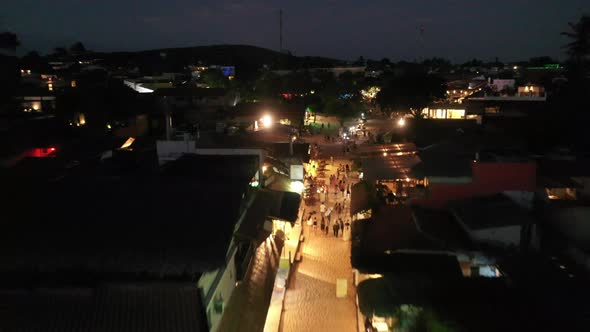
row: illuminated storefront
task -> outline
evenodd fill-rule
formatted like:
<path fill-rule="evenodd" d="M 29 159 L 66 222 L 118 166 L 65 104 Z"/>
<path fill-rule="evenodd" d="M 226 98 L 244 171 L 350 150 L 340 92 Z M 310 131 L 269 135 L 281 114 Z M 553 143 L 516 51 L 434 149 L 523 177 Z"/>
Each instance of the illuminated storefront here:
<path fill-rule="evenodd" d="M 422 115 L 427 118 L 436 119 L 466 119 L 466 113 L 465 109 L 445 108 L 423 108 Z"/>

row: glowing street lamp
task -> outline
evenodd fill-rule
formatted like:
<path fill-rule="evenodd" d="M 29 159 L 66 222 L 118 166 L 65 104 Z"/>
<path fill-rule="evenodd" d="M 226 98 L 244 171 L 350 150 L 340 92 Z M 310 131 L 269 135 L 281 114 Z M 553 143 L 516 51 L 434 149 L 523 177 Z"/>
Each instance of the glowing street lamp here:
<path fill-rule="evenodd" d="M 262 125 L 267 128 L 271 127 L 272 125 L 272 120 L 271 116 L 267 114 L 268 115 L 264 115 L 261 119 Z"/>
<path fill-rule="evenodd" d="M 399 119 L 397 123 L 399 127 L 404 127 L 405 125 L 405 120 L 403 117 Z"/>
<path fill-rule="evenodd" d="M 301 194 L 303 191 L 305 187 L 302 181 L 292 181 L 290 185 L 290 191 L 295 192 Z"/>

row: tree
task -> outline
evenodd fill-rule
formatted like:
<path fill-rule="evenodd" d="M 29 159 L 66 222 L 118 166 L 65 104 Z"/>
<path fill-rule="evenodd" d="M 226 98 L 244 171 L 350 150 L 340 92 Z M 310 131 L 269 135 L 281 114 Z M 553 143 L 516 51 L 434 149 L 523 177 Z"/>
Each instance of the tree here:
<path fill-rule="evenodd" d="M 568 38 L 572 41 L 565 45 L 567 52 L 574 61 L 578 63 L 586 61 L 588 56 L 590 55 L 590 16 L 583 15 L 577 23 L 567 22 L 571 30 L 560 33 Z"/>
<path fill-rule="evenodd" d="M 201 73 L 201 80 L 211 88 L 227 88 L 229 80 L 221 71 L 217 69 L 212 68 L 206 70 Z"/>
<path fill-rule="evenodd" d="M 549 56 L 540 56 L 538 57 L 533 57 L 528 60 L 528 65 L 533 67 L 542 66 L 548 64 L 554 64 L 559 62 Z"/>
<path fill-rule="evenodd" d="M 425 59 L 422 63 L 428 70 L 436 72 L 445 72 L 449 71 L 452 67 L 452 65 L 450 61 L 446 59 L 442 58 L 434 57 L 430 59 Z"/>
<path fill-rule="evenodd" d="M 340 94 L 348 93 L 349 94 L 357 94 L 359 90 L 363 88 L 364 80 L 364 73 L 353 73 L 349 71 L 345 71 L 338 76 L 338 80 L 339 90 Z"/>
<path fill-rule="evenodd" d="M 324 106 L 324 112 L 328 115 L 334 116 L 338 118 L 341 127 L 344 125 L 344 122 L 358 115 L 359 111 L 359 105 L 353 102 L 334 99 L 326 102 Z"/>
<path fill-rule="evenodd" d="M 77 55 L 85 53 L 87 51 L 83 43 L 79 41 L 70 46 L 70 53 Z"/>
<path fill-rule="evenodd" d="M 282 83 L 281 77 L 270 71 L 265 73 L 258 78 L 254 84 L 254 96 L 260 99 L 274 98 L 278 98 L 280 91 Z"/>
<path fill-rule="evenodd" d="M 30 69 L 36 72 L 40 72 L 49 70 L 50 68 L 49 64 L 40 55 L 37 51 L 30 51 L 25 55 L 21 58 L 20 62 L 21 64 L 21 68 L 25 68 Z"/>
<path fill-rule="evenodd" d="M 467 62 L 462 65 L 464 67 L 478 67 L 483 65 L 483 61 L 479 60 L 475 58 Z"/>
<path fill-rule="evenodd" d="M 299 93 L 297 94 L 307 93 L 313 89 L 312 77 L 308 71 L 296 71 L 281 77 L 282 85 L 281 85 L 283 93 Z"/>
<path fill-rule="evenodd" d="M 412 114 L 416 118 L 422 118 L 422 109 L 429 106 L 433 102 L 444 97 L 445 91 L 444 80 L 437 76 L 424 73 L 414 73 L 410 72 L 399 76 L 394 77 L 385 83 L 381 90 L 376 97 L 377 102 L 386 113 L 390 114 L 395 111 Z"/>
<path fill-rule="evenodd" d="M 20 46 L 20 42 L 16 34 L 11 32 L 1 32 L 0 35 L 0 49 L 15 51 L 18 46 Z"/>
<path fill-rule="evenodd" d="M 363 56 L 360 56 L 353 64 L 356 66 L 364 66 L 366 62 L 365 61 L 365 60 Z"/>
<path fill-rule="evenodd" d="M 57 57 L 62 57 L 67 56 L 68 52 L 66 48 L 65 47 L 57 46 L 59 47 L 55 47 L 54 50 L 53 55 Z"/>

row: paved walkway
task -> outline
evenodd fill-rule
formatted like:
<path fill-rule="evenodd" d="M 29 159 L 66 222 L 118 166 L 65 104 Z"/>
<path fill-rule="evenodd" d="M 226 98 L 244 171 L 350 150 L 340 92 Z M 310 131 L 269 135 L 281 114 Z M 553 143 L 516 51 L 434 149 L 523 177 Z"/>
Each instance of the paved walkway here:
<path fill-rule="evenodd" d="M 281 325 L 281 331 L 287 332 L 314 331 L 326 331 L 353 332 L 357 331 L 355 296 L 352 279 L 352 271 L 350 259 L 350 241 L 344 241 L 341 236 L 335 239 L 331 226 L 327 237 L 322 233 L 319 227 L 320 216 L 318 218 L 318 229 L 314 231 L 304 222 L 305 241 L 302 246 L 302 260 L 296 267 L 290 280 L 286 294 Z M 336 298 L 336 278 L 348 278 L 348 295 L 344 298 Z M 334 194 L 330 193 L 327 208 L 331 207 L 336 203 Z M 318 211 L 315 216 L 319 215 L 319 204 L 312 207 L 306 207 L 306 214 L 311 210 Z M 325 176 L 336 173 L 335 168 L 329 166 Z M 351 161 L 335 160 L 333 164 L 346 163 L 351 165 Z M 347 216 L 349 205 L 347 204 L 342 217 Z M 338 193 L 337 200 L 342 203 L 342 197 Z"/>
<path fill-rule="evenodd" d="M 279 262 L 279 257 L 283 244 L 279 239 L 276 239 L 276 243 L 269 237 L 266 241 L 260 244 L 257 248 L 252 260 L 251 266 L 244 279 L 236 288 L 230 299 L 221 322 L 217 331 L 224 332 L 258 332 L 263 330 Z"/>

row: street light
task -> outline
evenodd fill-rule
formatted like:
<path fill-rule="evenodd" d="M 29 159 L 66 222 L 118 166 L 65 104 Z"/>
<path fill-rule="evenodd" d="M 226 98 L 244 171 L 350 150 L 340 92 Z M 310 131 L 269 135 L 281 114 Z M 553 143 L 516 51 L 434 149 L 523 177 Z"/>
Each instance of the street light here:
<path fill-rule="evenodd" d="M 264 127 L 268 128 L 272 126 L 272 120 L 271 116 L 267 114 L 268 115 L 264 115 L 261 119 L 261 121 Z"/>
<path fill-rule="evenodd" d="M 292 181 L 290 185 L 290 191 L 295 192 L 301 194 L 303 191 L 305 187 L 302 181 Z"/>
<path fill-rule="evenodd" d="M 397 123 L 399 127 L 404 127 L 405 125 L 405 120 L 403 117 L 399 119 Z"/>

